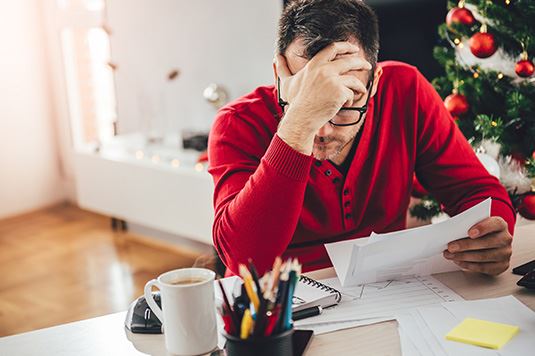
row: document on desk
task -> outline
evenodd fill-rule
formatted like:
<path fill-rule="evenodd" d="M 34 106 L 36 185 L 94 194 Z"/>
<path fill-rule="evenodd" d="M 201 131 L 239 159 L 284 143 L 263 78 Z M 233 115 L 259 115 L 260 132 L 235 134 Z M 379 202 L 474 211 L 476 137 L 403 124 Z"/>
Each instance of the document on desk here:
<path fill-rule="evenodd" d="M 424 276 L 392 281 L 372 283 L 351 287 L 341 287 L 337 278 L 333 278 L 321 280 L 322 283 L 338 289 L 342 295 L 342 300 L 338 305 L 331 308 L 326 308 L 321 315 L 294 322 L 297 328 L 309 328 L 313 326 L 321 330 L 326 329 L 337 330 L 345 327 L 353 322 L 363 325 L 375 323 L 381 321 L 394 319 L 398 313 L 418 307 L 441 304 L 445 302 L 462 301 L 463 298 L 431 276 Z"/>
<path fill-rule="evenodd" d="M 409 277 L 411 276 L 445 272 L 460 269 L 457 265 L 443 257 L 442 252 L 446 249 L 449 242 L 466 237 L 468 231 L 472 226 L 490 216 L 491 204 L 490 198 L 453 217 L 439 223 L 390 233 L 378 234 L 374 233 L 369 237 L 327 244 L 325 246 L 341 284 L 343 287 Z"/>
<path fill-rule="evenodd" d="M 447 302 L 405 311 L 396 315 L 400 332 L 403 336 L 408 338 L 419 353 L 407 353 L 407 355 L 416 354 L 430 356 L 434 355 L 447 356 L 505 356 L 532 355 L 535 348 L 535 312 L 530 309 L 513 296 L 469 301 Z M 514 325 L 520 327 L 520 332 L 501 348 L 497 350 L 447 340 L 445 336 L 464 319 L 469 317 L 489 321 Z"/>

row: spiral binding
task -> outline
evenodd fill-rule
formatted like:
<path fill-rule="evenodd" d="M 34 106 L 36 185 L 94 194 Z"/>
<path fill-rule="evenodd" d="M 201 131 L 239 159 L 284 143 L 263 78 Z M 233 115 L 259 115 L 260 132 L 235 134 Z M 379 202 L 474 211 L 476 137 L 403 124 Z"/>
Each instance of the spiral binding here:
<path fill-rule="evenodd" d="M 300 281 L 304 283 L 312 286 L 321 290 L 327 291 L 331 294 L 335 294 L 336 295 L 335 299 L 338 304 L 340 302 L 342 297 L 340 292 L 334 288 L 331 287 L 315 280 L 306 276 L 302 275 L 300 277 Z"/>

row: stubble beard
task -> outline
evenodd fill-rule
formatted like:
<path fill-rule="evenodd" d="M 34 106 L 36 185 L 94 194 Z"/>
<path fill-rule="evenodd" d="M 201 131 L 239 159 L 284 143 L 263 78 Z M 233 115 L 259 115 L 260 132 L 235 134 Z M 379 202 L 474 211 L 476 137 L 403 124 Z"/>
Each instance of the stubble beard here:
<path fill-rule="evenodd" d="M 347 138 L 338 136 L 316 137 L 314 140 L 313 154 L 314 158 L 321 161 L 326 160 L 334 160 L 350 142 L 352 142 L 355 137 L 355 134 Z M 335 147 L 331 148 L 326 145 L 332 142 L 336 142 L 337 144 Z"/>

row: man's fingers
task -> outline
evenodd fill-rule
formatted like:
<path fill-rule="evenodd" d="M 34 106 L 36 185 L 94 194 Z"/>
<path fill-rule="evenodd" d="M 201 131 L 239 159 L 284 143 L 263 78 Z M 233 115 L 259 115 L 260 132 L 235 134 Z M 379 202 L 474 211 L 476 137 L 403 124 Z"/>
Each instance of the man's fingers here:
<path fill-rule="evenodd" d="M 360 50 L 358 46 L 346 41 L 347 42 L 335 42 L 323 49 L 314 56 L 311 60 L 311 62 L 318 63 L 324 63 L 332 61 L 339 55 L 344 54 L 351 54 L 356 53 Z"/>
<path fill-rule="evenodd" d="M 511 235 L 504 235 L 501 233 L 493 233 L 486 236 L 477 239 L 465 238 L 453 241 L 448 244 L 448 251 L 452 253 L 493 248 L 498 248 L 510 245 L 512 241 Z"/>
<path fill-rule="evenodd" d="M 280 78 L 286 78 L 292 76 L 292 74 L 289 68 L 285 57 L 279 54 L 277 54 L 275 58 L 275 64 L 277 69 L 277 73 Z"/>
<path fill-rule="evenodd" d="M 345 102 L 343 106 L 345 107 L 349 107 L 353 106 L 354 98 L 354 94 L 353 90 L 349 89 L 350 88 L 345 88 L 344 92 L 345 94 L 345 98 L 346 98 Z"/>
<path fill-rule="evenodd" d="M 367 90 L 365 85 L 357 78 L 355 76 L 349 75 L 343 75 L 345 76 L 340 76 L 340 80 L 342 84 L 346 87 L 350 89 L 354 92 L 354 96 L 356 94 L 366 94 Z"/>
<path fill-rule="evenodd" d="M 478 272 L 490 275 L 497 275 L 505 271 L 509 268 L 509 261 L 483 263 L 471 262 L 453 261 L 461 268 L 476 272 Z"/>
<path fill-rule="evenodd" d="M 474 251 L 462 252 L 453 254 L 447 251 L 444 252 L 444 258 L 455 261 L 474 262 L 498 262 L 508 260 L 510 259 L 512 252 L 510 245 L 509 247 L 497 248 Z"/>
<path fill-rule="evenodd" d="M 354 55 L 350 56 L 346 56 L 336 59 L 328 64 L 333 67 L 337 74 L 345 74 L 351 71 L 360 71 L 364 70 L 368 71 L 372 69 L 371 64 L 363 58 Z"/>
<path fill-rule="evenodd" d="M 502 217 L 491 217 L 486 219 L 475 225 L 468 231 L 468 236 L 471 238 L 477 238 L 493 232 L 503 231 L 507 229 L 507 224 Z"/>

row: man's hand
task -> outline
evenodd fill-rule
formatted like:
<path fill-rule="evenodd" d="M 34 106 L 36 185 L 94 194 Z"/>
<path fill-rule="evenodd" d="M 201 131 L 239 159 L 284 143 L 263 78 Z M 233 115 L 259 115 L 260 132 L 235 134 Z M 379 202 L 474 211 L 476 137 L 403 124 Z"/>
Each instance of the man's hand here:
<path fill-rule="evenodd" d="M 507 223 L 500 217 L 490 217 L 472 227 L 468 233 L 469 238 L 460 239 L 449 243 L 448 248 L 444 253 L 445 258 L 451 260 L 462 268 L 491 275 L 497 275 L 507 270 L 509 266 L 510 259 L 512 252 L 512 237 L 507 228 Z"/>
<path fill-rule="evenodd" d="M 357 55 L 359 47 L 349 42 L 335 42 L 322 50 L 317 54 L 300 70 L 295 75 L 291 72 L 284 56 L 278 55 L 275 63 L 280 81 L 281 99 L 289 103 L 289 107 L 279 127 L 278 134 L 286 141 L 305 146 L 311 151 L 314 136 L 318 130 L 337 114 L 342 106 L 351 106 L 356 95 L 364 95 L 367 91 L 366 86 L 354 75 L 347 72 L 363 70 L 371 70 L 371 64 Z M 292 137 L 297 135 L 301 137 Z"/>

